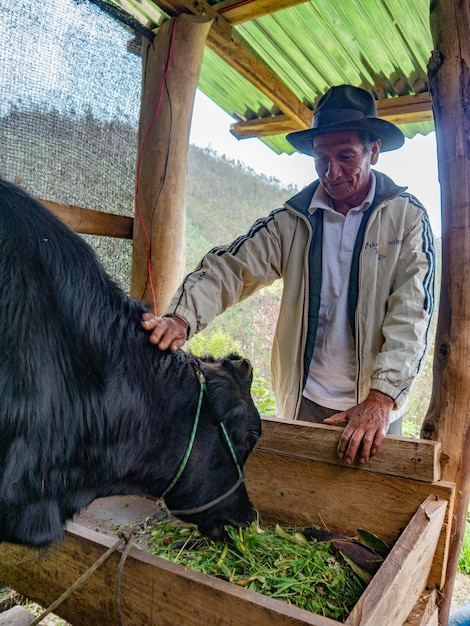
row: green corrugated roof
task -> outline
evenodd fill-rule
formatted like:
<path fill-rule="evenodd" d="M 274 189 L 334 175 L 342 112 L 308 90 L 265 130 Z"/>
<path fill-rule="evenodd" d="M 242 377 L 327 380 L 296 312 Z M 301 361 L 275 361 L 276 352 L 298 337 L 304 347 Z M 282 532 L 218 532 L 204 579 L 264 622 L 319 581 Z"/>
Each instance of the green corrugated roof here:
<path fill-rule="evenodd" d="M 313 0 L 233 26 L 233 36 L 276 75 L 302 102 L 312 109 L 319 98 L 330 86 L 347 83 L 363 87 L 373 92 L 378 99 L 397 96 L 411 95 L 427 91 L 427 65 L 432 49 L 432 41 L 429 24 L 429 0 Z M 237 120 L 271 116 L 278 112 L 271 100 L 212 51 L 206 48 L 198 87 L 212 100 Z M 293 151 L 283 134 L 260 139 L 278 153 Z M 411 138 L 418 133 L 427 134 L 433 129 L 433 122 L 405 124 L 401 127 L 406 136 Z M 142 8 L 150 0 L 116 0 L 130 4 L 134 2 Z M 221 0 L 209 3 L 216 9 Z"/>

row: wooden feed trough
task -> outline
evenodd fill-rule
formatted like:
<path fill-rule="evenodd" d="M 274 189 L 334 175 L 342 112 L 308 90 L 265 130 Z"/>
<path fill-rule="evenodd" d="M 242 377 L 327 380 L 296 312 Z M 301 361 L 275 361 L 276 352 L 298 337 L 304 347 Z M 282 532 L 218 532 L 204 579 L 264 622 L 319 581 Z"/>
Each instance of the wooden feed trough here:
<path fill-rule="evenodd" d="M 364 626 L 437 625 L 436 591 L 443 583 L 450 526 L 447 521 L 453 510 L 454 484 L 440 480 L 440 443 L 400 438 L 387 437 L 378 456 L 363 467 L 346 467 L 334 454 L 340 428 L 265 418 L 263 422 L 263 435 L 247 465 L 246 482 L 252 500 L 260 513 L 263 525 L 277 522 L 284 525 L 319 525 L 332 531 L 353 535 L 358 528 L 366 529 L 393 545 L 393 549 L 361 597 L 345 623 Z M 340 623 L 167 561 L 133 546 L 123 566 L 120 587 L 120 604 L 124 626 L 246 626 L 247 622 L 262 626 L 332 626 Z M 0 580 L 45 607 L 49 606 L 116 541 L 116 537 L 91 529 L 102 525 L 95 504 L 68 526 L 66 541 L 45 551 L 6 544 L 0 544 Z M 75 626 L 113 626 L 118 623 L 115 595 L 115 583 L 121 555 L 116 552 L 76 591 L 54 611 Z M 145 498 L 133 498 L 132 506 L 122 507 L 130 498 L 123 498 L 113 516 L 113 523 L 136 523 L 155 509 L 155 503 Z"/>
<path fill-rule="evenodd" d="M 392 626 L 446 626 L 470 494 L 470 423 L 469 400 L 470 300 L 467 296 L 470 259 L 469 111 L 470 21 L 468 3 L 451 0 L 434 0 L 429 7 L 433 48 L 428 68 L 429 86 L 437 137 L 442 206 L 442 283 L 434 368 L 433 398 L 422 432 L 429 441 L 387 437 L 376 457 L 366 466 L 347 467 L 335 457 L 339 428 L 264 419 L 264 433 L 247 466 L 246 481 L 251 498 L 261 514 L 263 524 L 314 525 L 349 535 L 362 527 L 393 545 L 392 551 L 346 620 L 347 625 Z M 215 27 L 211 30 L 214 9 L 205 2 L 155 0 L 173 18 L 161 26 L 152 47 L 145 47 L 140 131 L 142 167 L 138 178 L 139 200 L 143 221 L 150 225 L 156 195 L 161 186 L 159 222 L 152 233 L 152 270 L 160 313 L 181 280 L 187 152 L 191 109 L 206 40 L 213 49 L 229 57 L 233 53 L 236 66 L 296 117 L 296 101 L 290 103 L 278 79 L 255 63 L 252 72 L 239 43 L 221 30 L 224 23 L 220 15 L 215 15 Z M 184 568 L 132 547 L 122 570 L 120 598 L 124 626 L 246 626 L 247 622 L 261 626 L 332 626 L 339 623 Z M 47 607 L 115 542 L 115 537 L 89 529 L 94 507 L 68 527 L 66 541 L 44 552 L 6 544 L 0 544 L 0 581 Z M 114 593 L 120 558 L 116 552 L 55 611 L 76 626 L 116 625 L 118 617 Z M 146 239 L 139 223 L 120 218 L 98 216 L 74 207 L 54 206 L 68 221 L 81 223 L 86 232 L 133 238 L 132 294 L 141 298 L 147 277 Z M 155 88 L 164 76 L 175 103 L 171 113 L 178 122 L 167 142 L 171 116 L 163 105 L 158 122 L 146 136 L 155 107 Z M 164 65 L 174 29 L 173 64 L 167 76 Z M 142 511 L 150 502 L 141 498 Z M 134 522 L 137 515 L 129 515 L 128 523 Z M 168 162 L 161 156 L 168 150 Z"/>

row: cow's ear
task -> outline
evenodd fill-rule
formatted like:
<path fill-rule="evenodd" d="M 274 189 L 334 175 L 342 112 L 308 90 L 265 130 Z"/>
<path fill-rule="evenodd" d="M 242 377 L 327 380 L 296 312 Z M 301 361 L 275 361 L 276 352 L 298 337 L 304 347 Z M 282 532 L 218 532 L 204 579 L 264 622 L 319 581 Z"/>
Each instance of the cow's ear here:
<path fill-rule="evenodd" d="M 232 412 L 240 413 L 240 407 L 243 406 L 243 412 L 249 404 L 249 393 L 252 381 L 253 368 L 249 360 L 233 353 L 212 362 L 204 361 L 203 364 L 207 382 L 207 392 L 206 396 L 212 409 L 213 418 L 217 421 L 229 419 Z M 242 405 L 239 403 L 243 399 Z"/>
<path fill-rule="evenodd" d="M 235 377 L 241 380 L 248 380 L 252 378 L 253 369 L 251 363 L 248 359 L 239 357 L 238 355 L 230 355 L 225 359 L 223 360 L 222 365 L 234 373 Z"/>

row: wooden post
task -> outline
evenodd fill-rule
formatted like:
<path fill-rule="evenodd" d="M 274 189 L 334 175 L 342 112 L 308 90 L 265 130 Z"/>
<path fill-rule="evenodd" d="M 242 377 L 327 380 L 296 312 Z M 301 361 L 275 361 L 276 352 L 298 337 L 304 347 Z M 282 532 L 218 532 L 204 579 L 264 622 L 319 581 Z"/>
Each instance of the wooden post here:
<path fill-rule="evenodd" d="M 468 2 L 453 0 L 432 0 L 431 5 L 431 25 L 434 47 L 428 70 L 436 128 L 442 208 L 442 281 L 434 365 L 433 393 L 429 410 L 422 429 L 422 437 L 439 440 L 442 445 L 443 480 L 457 483 L 453 534 L 449 552 L 446 580 L 440 607 L 440 624 L 447 624 L 447 620 L 468 507 L 468 488 L 464 488 L 470 479 L 469 461 L 465 459 L 465 446 L 469 446 L 470 420 L 470 154 L 470 11 Z"/>
<path fill-rule="evenodd" d="M 205 43 L 212 21 L 206 18 L 182 14 L 165 22 L 159 29 L 152 43 L 146 42 L 143 47 L 143 76 L 137 172 L 136 212 L 133 237 L 133 258 L 131 284 L 131 296 L 152 303 L 152 283 L 155 296 L 155 314 L 162 313 L 182 279 L 185 259 L 185 212 L 187 165 L 190 126 L 195 92 L 201 67 Z M 151 281 L 148 272 L 149 265 L 151 269 Z"/>

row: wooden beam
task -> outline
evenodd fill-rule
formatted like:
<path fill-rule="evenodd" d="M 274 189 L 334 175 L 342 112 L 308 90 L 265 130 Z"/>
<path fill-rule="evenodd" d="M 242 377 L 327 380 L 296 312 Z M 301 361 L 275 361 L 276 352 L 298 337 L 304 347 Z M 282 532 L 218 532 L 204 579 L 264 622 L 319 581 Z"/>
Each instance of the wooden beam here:
<path fill-rule="evenodd" d="M 137 177 L 139 219 L 135 219 L 131 289 L 131 296 L 150 302 L 155 315 L 163 313 L 183 277 L 185 258 L 186 183 L 191 117 L 207 34 L 211 26 L 211 19 L 194 15 L 182 14 L 164 23 L 159 29 L 152 43 L 145 41 L 143 49 L 143 69 L 141 113 L 139 124 L 139 147 Z"/>
<path fill-rule="evenodd" d="M 426 590 L 418 602 L 413 608 L 403 625 L 404 626 L 438 626 L 438 592 L 435 590 L 430 591 Z"/>
<path fill-rule="evenodd" d="M 433 121 L 432 101 L 429 92 L 419 94 L 395 97 L 379 100 L 377 103 L 377 112 L 379 117 L 395 124 L 413 123 L 427 121 Z"/>
<path fill-rule="evenodd" d="M 295 96 L 274 73 L 249 52 L 241 43 L 234 39 L 229 42 L 220 37 L 216 29 L 211 29 L 207 41 L 207 45 L 240 74 L 248 80 L 272 101 L 277 108 L 298 124 L 298 129 L 310 128 L 312 111 Z"/>
<path fill-rule="evenodd" d="M 287 456 L 324 462 L 344 468 L 346 464 L 335 455 L 342 428 L 320 424 L 263 417 L 262 422 L 262 434 L 255 451 L 267 450 Z M 369 463 L 357 465 L 361 470 L 423 481 L 430 483 L 440 480 L 441 473 L 440 460 L 441 447 L 439 443 L 401 437 L 394 437 L 386 435 L 378 454 L 371 458 Z"/>
<path fill-rule="evenodd" d="M 212 28 L 218 31 L 218 36 L 230 41 L 232 35 L 232 27 L 225 17 L 221 15 L 205 0 L 155 0 L 155 3 L 171 17 L 175 17 L 183 13 L 197 15 L 213 20 Z"/>
<path fill-rule="evenodd" d="M 230 131 L 237 139 L 241 139 L 257 137 L 265 137 L 299 131 L 299 124 L 287 115 L 281 114 L 266 118 L 258 118 L 231 124 Z"/>
<path fill-rule="evenodd" d="M 459 564 L 462 543 L 467 527 L 467 523 L 470 499 L 470 425 L 469 423 L 463 445 L 462 463 L 457 477 L 456 488 L 455 516 L 453 516 L 452 539 L 449 552 L 446 578 L 443 589 L 441 604 L 440 604 L 442 619 L 446 620 L 450 610 L 452 595 Z"/>
<path fill-rule="evenodd" d="M 102 212 L 83 208 L 75 206 L 37 199 L 70 227 L 74 231 L 79 233 L 113 237 L 118 238 L 132 239 L 134 218 L 130 217 Z"/>
<path fill-rule="evenodd" d="M 398 125 L 407 123 L 433 121 L 432 102 L 428 92 L 422 94 L 403 96 L 381 100 L 377 101 L 378 117 Z M 289 115 L 282 114 L 264 118 L 260 118 L 234 123 L 230 127 L 230 132 L 239 139 L 258 137 L 265 137 L 297 131 L 306 128 L 304 123 L 301 128 Z M 314 112 L 310 112 L 311 117 Z"/>
<path fill-rule="evenodd" d="M 441 441 L 444 461 L 443 477 L 457 484 L 454 521 L 443 598 L 440 607 L 440 624 L 447 624 L 451 600 L 470 497 L 470 404 L 469 400 L 470 378 L 470 292 L 467 272 L 470 264 L 470 157 L 468 146 L 470 131 L 470 69 L 470 15 L 468 4 L 449 0 L 437 0 L 431 3 L 430 23 L 434 50 L 428 66 L 429 81 L 436 123 L 436 137 L 442 212 L 442 273 L 439 315 L 435 347 L 433 390 L 429 410 L 422 427 L 422 436 Z"/>
<path fill-rule="evenodd" d="M 221 14 L 233 25 L 239 24 L 251 20 L 257 19 L 264 16 L 281 10 L 290 8 L 306 2 L 308 0 L 278 0 L 274 2 L 271 0 L 249 0 L 245 2 L 240 2 L 240 0 L 226 0 L 215 5 L 217 12 Z"/>

